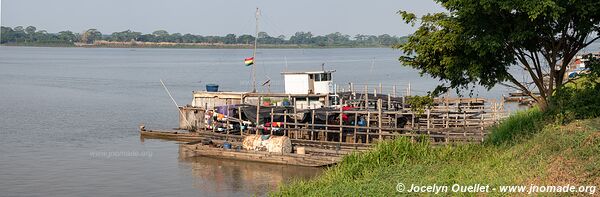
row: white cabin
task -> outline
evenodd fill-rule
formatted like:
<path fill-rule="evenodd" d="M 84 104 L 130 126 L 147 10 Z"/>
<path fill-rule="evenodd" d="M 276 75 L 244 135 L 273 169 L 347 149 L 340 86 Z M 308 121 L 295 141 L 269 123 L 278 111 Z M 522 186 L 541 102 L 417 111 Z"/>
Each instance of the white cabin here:
<path fill-rule="evenodd" d="M 334 92 L 333 88 L 333 84 L 331 74 L 336 70 L 331 70 L 327 71 L 323 70 L 323 71 L 297 72 L 283 72 L 284 78 L 285 94 L 318 94 L 327 95 Z"/>

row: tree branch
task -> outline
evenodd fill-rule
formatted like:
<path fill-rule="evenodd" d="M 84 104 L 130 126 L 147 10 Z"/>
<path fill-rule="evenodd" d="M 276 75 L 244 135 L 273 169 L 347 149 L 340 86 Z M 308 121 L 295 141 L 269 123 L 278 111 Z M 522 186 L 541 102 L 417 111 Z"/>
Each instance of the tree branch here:
<path fill-rule="evenodd" d="M 521 62 L 527 69 L 526 69 L 529 73 L 532 78 L 533 82 L 535 83 L 538 88 L 538 89 L 540 92 L 540 96 L 544 98 L 544 101 L 546 97 L 546 93 L 543 84 L 543 76 L 536 76 L 528 62 L 527 62 L 523 51 L 522 50 L 517 48 L 516 50 L 518 51 L 517 56 L 517 57 Z"/>
<path fill-rule="evenodd" d="M 524 93 L 533 99 L 537 102 L 539 102 L 539 98 L 536 98 L 531 92 L 531 91 L 522 84 L 516 80 L 512 74 L 508 73 L 508 80 L 519 88 L 516 89 L 519 89 Z"/>

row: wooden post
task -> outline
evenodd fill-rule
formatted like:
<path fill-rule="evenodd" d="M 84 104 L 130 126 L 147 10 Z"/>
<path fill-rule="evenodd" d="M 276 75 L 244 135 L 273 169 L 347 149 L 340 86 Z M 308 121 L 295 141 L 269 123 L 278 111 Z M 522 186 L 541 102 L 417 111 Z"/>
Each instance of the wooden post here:
<path fill-rule="evenodd" d="M 446 120 L 446 128 L 450 127 L 449 126 L 450 117 L 449 116 L 450 107 L 449 106 L 448 98 L 447 96 L 444 100 L 444 103 L 446 107 L 446 117 L 447 115 Z"/>
<path fill-rule="evenodd" d="M 293 100 L 294 104 L 294 112 L 293 110 L 294 114 L 294 138 L 297 139 L 298 129 L 297 130 L 298 126 L 297 117 L 297 111 L 296 98 L 295 96 Z"/>
<path fill-rule="evenodd" d="M 482 111 L 482 113 L 480 115 L 480 121 L 481 141 L 482 143 L 484 140 L 484 111 Z"/>
<path fill-rule="evenodd" d="M 357 127 L 355 126 L 358 126 L 358 112 L 355 112 L 354 127 L 355 125 L 354 130 L 353 138 L 353 143 L 356 143 L 357 139 Z"/>
<path fill-rule="evenodd" d="M 383 140 L 382 131 L 382 117 L 383 119 L 382 114 L 383 116 L 382 111 L 382 100 L 380 99 L 378 99 L 378 122 L 379 132 L 378 130 L 379 134 L 379 141 Z"/>
<path fill-rule="evenodd" d="M 284 112 L 284 116 L 283 125 L 284 132 L 283 136 L 287 136 L 289 139 L 288 132 L 287 121 L 287 117 L 288 113 L 287 112 L 287 108 Z"/>
<path fill-rule="evenodd" d="M 329 107 L 330 105 L 330 103 L 329 96 L 325 96 L 324 101 L 325 99 L 324 104 L 324 105 L 321 106 L 325 106 Z M 334 93 L 337 93 L 337 90 L 334 90 Z M 335 88 L 335 85 L 334 86 Z"/>
<path fill-rule="evenodd" d="M 270 128 L 270 135 L 273 135 L 273 129 L 274 113 L 274 108 L 271 108 L 271 114 L 270 125 L 271 123 Z"/>
<path fill-rule="evenodd" d="M 398 127 L 397 128 L 398 124 L 398 120 L 397 115 L 398 117 L 398 112 L 397 110 L 394 114 L 394 128 L 397 129 Z"/>
<path fill-rule="evenodd" d="M 349 100 L 356 100 L 356 94 L 352 83 L 350 83 L 351 87 L 351 95 L 349 96 Z M 354 104 L 353 105 L 354 107 Z"/>
<path fill-rule="evenodd" d="M 256 110 L 256 119 L 255 134 L 258 135 L 258 127 L 260 123 L 259 124 L 260 110 L 260 103 L 262 99 L 262 98 L 260 95 L 258 98 Z"/>
<path fill-rule="evenodd" d="M 463 129 L 463 136 L 466 137 L 467 135 L 467 112 L 463 111 L 463 126 L 464 124 Z"/>
<path fill-rule="evenodd" d="M 465 111 L 463 111 L 463 127 L 466 128 L 467 126 L 467 116 Z"/>
<path fill-rule="evenodd" d="M 396 85 L 393 85 L 392 90 L 393 97 L 396 97 Z"/>
<path fill-rule="evenodd" d="M 446 109 L 446 115 L 444 119 L 445 127 L 445 128 L 449 128 L 449 122 L 450 118 L 449 115 L 449 111 L 450 110 Z"/>
<path fill-rule="evenodd" d="M 343 127 L 342 129 L 343 121 L 342 117 L 343 111 L 341 107 L 340 106 L 339 122 L 339 132 L 340 130 L 339 138 L 340 136 L 339 142 L 342 143 L 343 133 Z"/>
<path fill-rule="evenodd" d="M 368 101 L 369 103 L 369 99 L 368 96 L 369 98 L 368 91 L 368 85 L 365 85 L 365 96 L 364 94 L 365 98 L 365 104 L 364 102 L 365 109 L 369 110 L 368 109 L 369 104 Z"/>
<path fill-rule="evenodd" d="M 314 132 L 315 116 L 315 110 L 313 109 L 311 114 L 312 116 L 311 132 L 310 138 L 308 139 L 313 140 Z"/>
<path fill-rule="evenodd" d="M 226 110 L 227 116 L 223 116 L 226 118 L 226 133 L 229 138 L 229 131 L 230 133 L 229 129 L 230 123 L 229 118 L 230 120 L 229 113 L 229 104 L 227 104 Z"/>
<path fill-rule="evenodd" d="M 328 132 L 328 123 L 329 125 L 328 119 L 329 113 L 328 111 L 324 112 L 326 113 L 326 117 L 327 117 L 325 120 L 325 134 L 324 132 L 325 137 L 325 141 L 327 141 L 327 137 L 328 133 L 327 130 Z"/>
<path fill-rule="evenodd" d="M 367 111 L 367 125 L 368 129 L 367 127 L 366 141 L 367 145 L 369 143 L 369 139 L 370 127 L 370 114 L 368 110 Z"/>
<path fill-rule="evenodd" d="M 383 83 L 379 83 L 379 93 L 382 94 L 383 94 L 382 87 L 383 89 L 382 84 Z"/>
<path fill-rule="evenodd" d="M 426 127 L 427 129 L 427 133 L 430 134 L 430 109 L 427 109 L 427 127 Z"/>
<path fill-rule="evenodd" d="M 406 102 L 405 98 L 406 100 L 406 96 L 402 96 L 402 107 L 401 105 L 402 109 L 403 111 L 404 109 L 404 107 Z"/>
<path fill-rule="evenodd" d="M 387 99 L 388 100 L 387 103 L 387 110 L 391 110 L 391 98 L 390 94 L 386 95 L 388 96 Z"/>
<path fill-rule="evenodd" d="M 467 118 L 466 113 L 467 112 L 463 111 L 463 135 L 466 136 L 467 126 Z"/>
<path fill-rule="evenodd" d="M 412 116 L 411 121 L 411 127 L 414 132 L 415 128 L 415 118 L 414 111 L 411 110 L 411 118 Z"/>
<path fill-rule="evenodd" d="M 212 121 L 212 131 L 213 133 L 216 132 L 216 128 L 218 119 L 218 114 L 217 117 L 217 121 Z M 216 111 L 214 110 L 214 106 L 212 112 L 213 112 L 213 116 L 215 115 Z M 212 117 L 210 118 L 214 120 L 214 118 Z"/>
<path fill-rule="evenodd" d="M 459 120 L 459 116 L 461 115 L 457 114 L 454 121 L 454 127 L 456 128 L 460 126 Z"/>
<path fill-rule="evenodd" d="M 365 85 L 365 109 L 368 110 L 369 110 L 369 85 Z"/>
<path fill-rule="evenodd" d="M 238 113 L 240 124 L 240 136 L 243 136 L 243 130 L 242 128 L 243 122 L 241 108 L 242 107 L 238 106 Z"/>
<path fill-rule="evenodd" d="M 310 105 L 310 101 L 308 95 L 306 98 L 307 108 L 311 108 Z M 313 107 L 313 109 L 314 109 L 314 108 Z"/>

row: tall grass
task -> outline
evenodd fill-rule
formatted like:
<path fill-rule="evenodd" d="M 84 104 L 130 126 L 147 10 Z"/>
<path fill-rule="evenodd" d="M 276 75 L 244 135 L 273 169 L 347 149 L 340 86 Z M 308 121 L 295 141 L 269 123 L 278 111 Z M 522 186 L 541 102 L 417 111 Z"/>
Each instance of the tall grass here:
<path fill-rule="evenodd" d="M 499 145 L 504 144 L 508 144 L 513 145 L 532 135 L 536 133 L 544 127 L 546 122 L 546 114 L 536 107 L 531 109 L 517 112 L 506 119 L 502 121 L 502 123 L 494 126 L 490 129 L 490 133 L 485 141 L 488 144 Z"/>

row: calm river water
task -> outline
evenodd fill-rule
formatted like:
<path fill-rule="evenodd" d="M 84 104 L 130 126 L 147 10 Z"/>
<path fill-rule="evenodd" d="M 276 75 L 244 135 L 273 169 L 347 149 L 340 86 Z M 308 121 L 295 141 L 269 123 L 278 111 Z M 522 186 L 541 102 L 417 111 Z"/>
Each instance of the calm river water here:
<path fill-rule="evenodd" d="M 263 195 L 289 179 L 298 178 L 309 178 L 321 173 L 321 169 L 260 164 L 236 161 L 199 158 L 184 160 L 178 158 L 178 146 L 175 142 L 140 139 L 137 128 L 140 123 L 145 123 L 147 128 L 164 129 L 177 127 L 178 111 L 159 83 L 159 78 L 164 81 L 180 105 L 191 102 L 191 91 L 202 89 L 206 83 L 219 83 L 221 90 L 245 91 L 250 89 L 250 67 L 243 66 L 243 59 L 252 55 L 251 50 L 237 49 L 107 49 L 0 47 L 0 196 L 232 196 Z M 389 92 L 390 84 L 398 84 L 398 91 L 403 91 L 410 82 L 414 94 L 422 94 L 439 82 L 426 77 L 420 77 L 417 71 L 401 66 L 396 60 L 401 52 L 391 49 L 263 49 L 257 53 L 257 76 L 259 83 L 272 78 L 271 91 L 283 91 L 281 72 L 287 70 L 318 70 L 324 62 L 325 69 L 335 69 L 334 82 L 345 88 L 350 81 L 359 84 L 376 84 L 382 82 Z M 505 93 L 504 88 L 496 88 L 491 91 L 476 90 L 474 95 L 497 98 Z M 259 91 L 267 91 L 262 86 Z"/>

